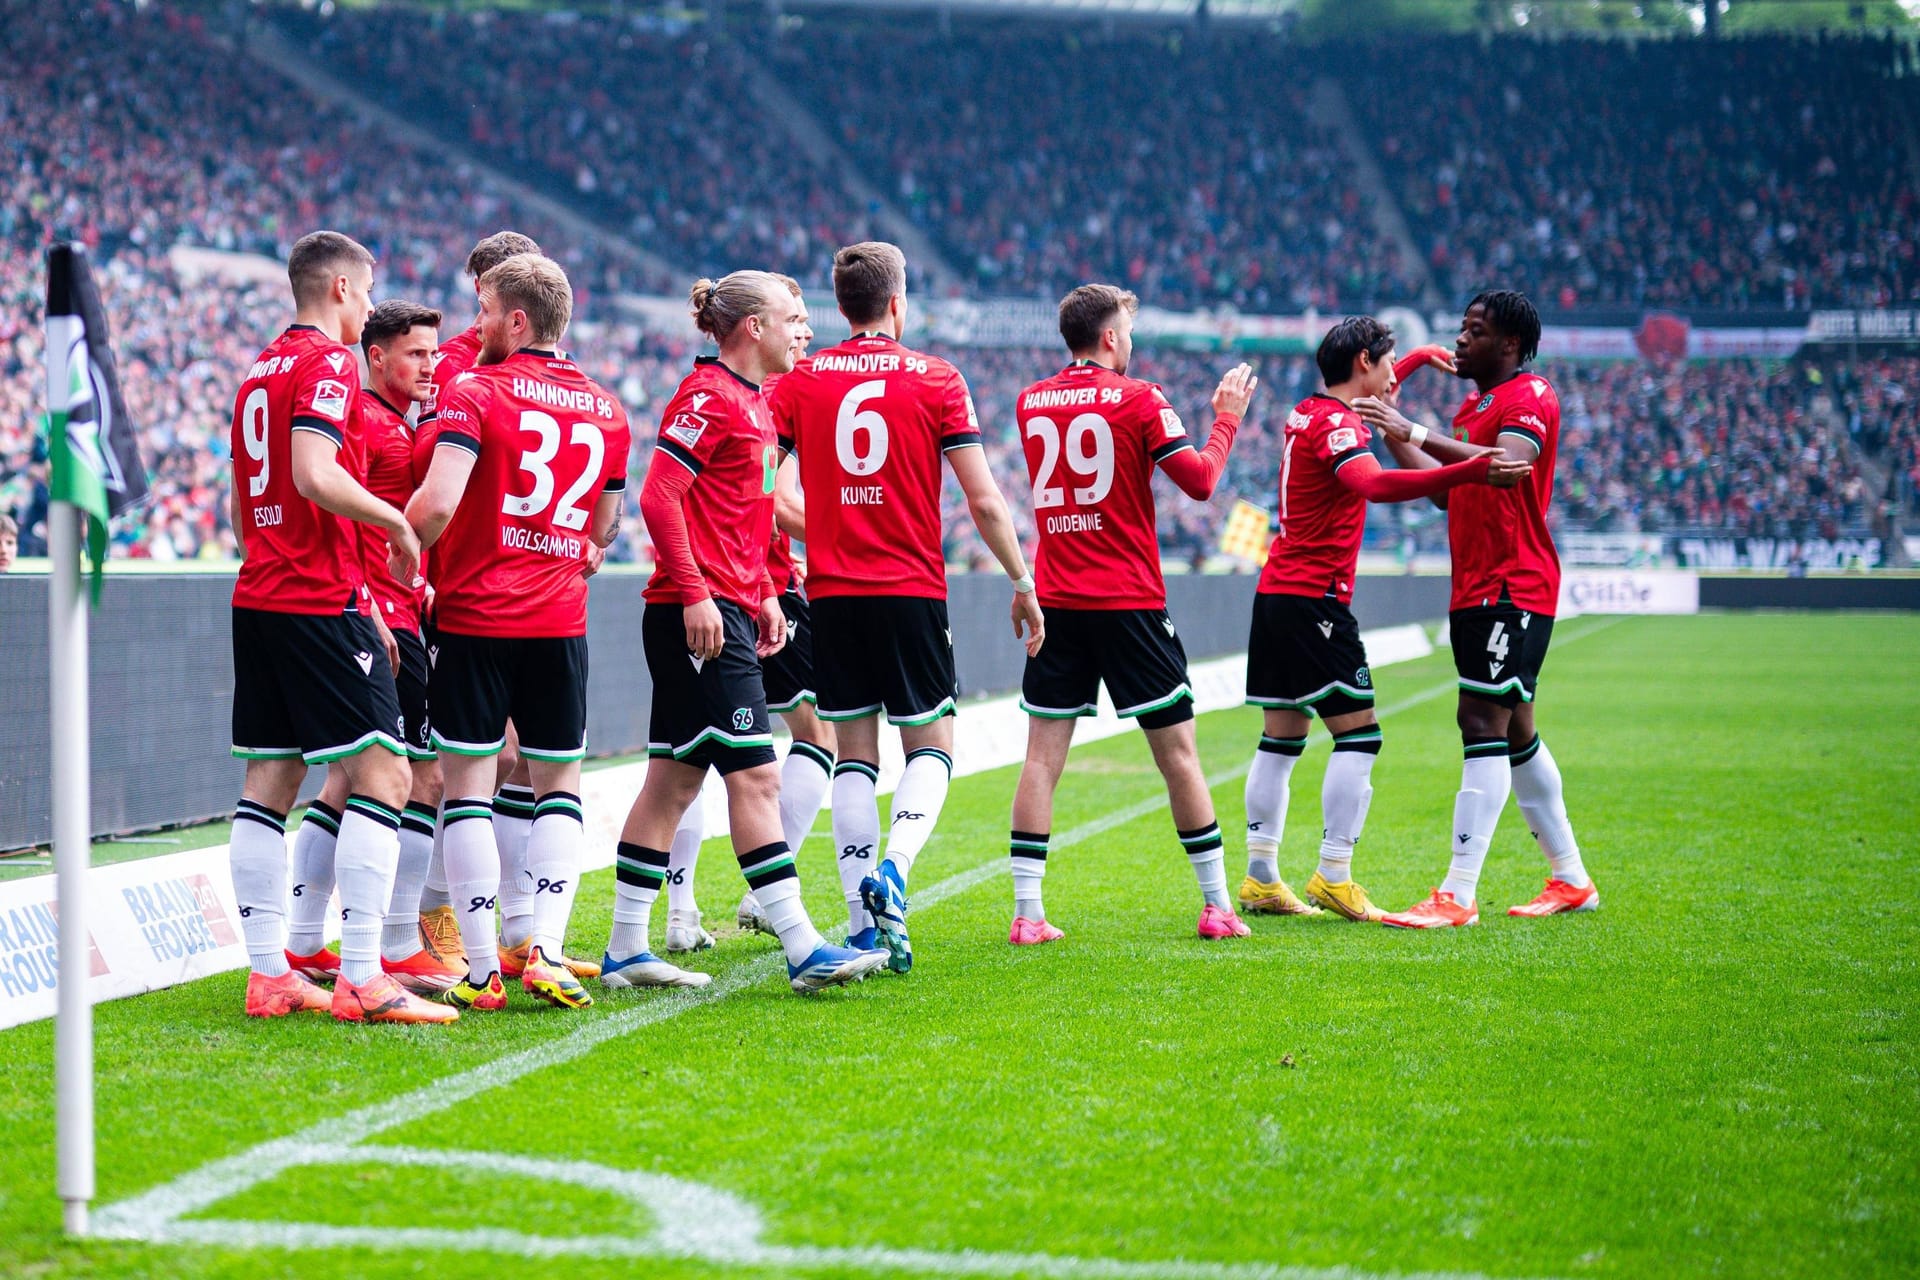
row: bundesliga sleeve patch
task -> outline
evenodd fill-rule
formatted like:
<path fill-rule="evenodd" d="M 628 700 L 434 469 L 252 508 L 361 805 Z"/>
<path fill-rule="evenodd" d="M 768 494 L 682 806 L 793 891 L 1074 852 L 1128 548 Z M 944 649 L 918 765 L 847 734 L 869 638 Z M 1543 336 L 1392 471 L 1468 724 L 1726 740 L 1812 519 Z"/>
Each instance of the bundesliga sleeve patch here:
<path fill-rule="evenodd" d="M 969 393 L 964 396 L 965 412 L 968 426 L 976 432 L 980 429 L 973 399 Z"/>
<path fill-rule="evenodd" d="M 1164 437 L 1169 439 L 1186 436 L 1186 431 L 1184 425 L 1177 412 L 1170 407 L 1166 407 L 1159 410 L 1159 418 Z"/>
<path fill-rule="evenodd" d="M 690 412 L 678 413 L 665 429 L 665 435 L 689 449 L 696 447 L 699 440 L 711 423 L 701 414 Z"/>
<path fill-rule="evenodd" d="M 314 412 L 339 422 L 345 419 L 349 393 L 347 386 L 342 382 L 326 378 L 315 385 L 310 406 Z"/>
<path fill-rule="evenodd" d="M 1356 430 L 1350 428 L 1339 428 L 1330 432 L 1327 439 L 1327 446 L 1329 453 L 1336 455 L 1359 447 Z"/>

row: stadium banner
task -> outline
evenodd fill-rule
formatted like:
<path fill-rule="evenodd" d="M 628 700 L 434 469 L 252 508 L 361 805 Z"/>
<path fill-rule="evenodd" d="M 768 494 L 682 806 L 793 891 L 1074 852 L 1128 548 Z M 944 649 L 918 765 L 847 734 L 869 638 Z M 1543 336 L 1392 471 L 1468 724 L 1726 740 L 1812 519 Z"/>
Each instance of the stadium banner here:
<path fill-rule="evenodd" d="M 1911 344 L 1920 343 L 1920 309 L 1885 309 L 1881 310 L 1829 310 L 1813 312 L 1807 331 L 1807 341 L 1820 343 L 1888 343 Z"/>
<path fill-rule="evenodd" d="M 1671 539 L 1672 553 L 1678 565 L 1691 569 L 1737 569 L 1839 570 L 1876 568 L 1882 564 L 1884 548 L 1880 538 L 1805 539 L 1801 540 L 1754 537 L 1711 538 L 1682 536 Z"/>
<path fill-rule="evenodd" d="M 1556 545 L 1563 563 L 1570 565 L 1627 568 L 1659 568 L 1665 563 L 1666 538 L 1659 534 L 1635 533 L 1568 533 L 1557 536 Z"/>
<path fill-rule="evenodd" d="M 1672 614 L 1689 615 L 1699 613 L 1699 575 L 1688 572 L 1627 569 L 1605 570 L 1570 569 L 1563 572 L 1557 616 L 1567 618 L 1587 614 Z"/>

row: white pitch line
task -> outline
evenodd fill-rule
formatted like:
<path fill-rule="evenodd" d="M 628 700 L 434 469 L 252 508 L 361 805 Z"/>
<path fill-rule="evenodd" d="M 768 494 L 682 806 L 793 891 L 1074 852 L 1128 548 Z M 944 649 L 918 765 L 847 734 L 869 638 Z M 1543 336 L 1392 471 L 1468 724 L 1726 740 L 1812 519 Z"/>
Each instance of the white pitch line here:
<path fill-rule="evenodd" d="M 300 1239 L 366 1244 L 334 1233 L 353 1230 L 315 1225 L 179 1221 L 312 1159 L 315 1149 L 353 1148 L 379 1133 L 442 1111 L 478 1094 L 511 1084 L 533 1072 L 577 1059 L 610 1040 L 726 998 L 770 975 L 781 956 L 774 953 L 736 966 L 704 989 L 666 994 L 642 1008 L 628 1009 L 583 1025 L 560 1039 L 536 1045 L 371 1106 L 361 1108 L 208 1164 L 139 1195 L 100 1209 L 93 1233 L 119 1239 L 209 1241 L 221 1232 L 272 1230 L 282 1235 L 257 1237 L 254 1243 L 299 1245 Z M 1366 1274 L 1345 1269 L 1223 1269 L 1217 1264 L 1133 1263 L 1043 1255 L 937 1254 L 879 1249 L 800 1249 L 760 1246 L 770 1264 L 800 1266 L 894 1265 L 946 1274 L 1054 1274 L 1077 1277 L 1190 1276 L 1210 1280 L 1236 1280 L 1240 1277 L 1359 1278 Z M 1167 807 L 1164 792 L 1070 829 L 1055 841 L 1055 848 L 1066 848 Z M 914 893 L 921 910 L 1005 873 L 1005 859 L 995 858 Z M 1427 688 L 1380 711 L 1381 717 L 1394 715 L 1458 690 L 1454 680 Z M 444 1248 L 432 1230 L 379 1230 L 378 1239 L 392 1242 L 418 1238 Z M 1622 620 L 1616 616 L 1561 640 L 1562 645 L 1586 638 Z M 1209 775 L 1210 788 L 1245 775 L 1246 764 Z M 1468 1273 L 1432 1273 L 1463 1280 Z M 943 1260 L 938 1268 L 921 1265 L 931 1259 Z M 981 1266 L 964 1265 L 967 1258 L 978 1258 Z M 621 1253 L 636 1242 L 621 1241 Z"/>

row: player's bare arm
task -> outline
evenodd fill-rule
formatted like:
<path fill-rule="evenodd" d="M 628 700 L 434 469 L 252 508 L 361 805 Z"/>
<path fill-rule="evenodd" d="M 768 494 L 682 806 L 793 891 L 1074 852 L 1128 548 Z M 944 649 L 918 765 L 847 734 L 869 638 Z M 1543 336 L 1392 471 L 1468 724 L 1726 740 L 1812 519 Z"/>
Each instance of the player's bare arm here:
<path fill-rule="evenodd" d="M 1008 508 L 986 462 L 984 449 L 976 445 L 947 450 L 946 458 L 965 495 L 973 523 L 1015 587 L 1011 615 L 1015 638 L 1023 638 L 1029 657 L 1038 653 L 1044 640 L 1044 616 L 1033 590 L 1033 581 Z"/>
<path fill-rule="evenodd" d="M 367 491 L 339 462 L 337 442 L 316 431 L 297 430 L 292 433 L 292 477 L 297 493 L 333 514 L 381 528 L 388 534 L 396 578 L 410 582 L 416 574 L 422 545 L 402 513 Z"/>
<path fill-rule="evenodd" d="M 229 487 L 228 502 L 229 525 L 234 538 L 236 558 L 242 561 L 246 559 L 246 551 L 241 504 L 239 496 L 239 486 L 236 484 Z"/>
<path fill-rule="evenodd" d="M 391 671 L 396 675 L 400 674 L 401 664 L 400 649 L 391 629 L 383 617 L 377 602 L 369 602 L 373 605 L 370 610 L 373 623 L 387 657 Z"/>
<path fill-rule="evenodd" d="M 757 615 L 758 638 L 756 645 L 756 654 L 763 659 L 772 656 L 783 648 L 787 640 L 787 620 L 770 578 L 762 589 L 770 594 L 763 595 Z"/>
<path fill-rule="evenodd" d="M 799 483 L 797 459 L 790 453 L 784 453 L 776 475 L 775 496 L 775 517 L 776 527 L 791 538 L 805 541 L 805 510 L 804 497 Z"/>
<path fill-rule="evenodd" d="M 1466 461 L 1481 455 L 1486 449 L 1456 440 L 1448 433 L 1412 421 L 1391 404 L 1379 397 L 1360 397 L 1353 402 L 1353 407 L 1369 425 L 1381 431 L 1391 443 L 1396 441 L 1410 445 L 1418 453 L 1443 464 Z M 1401 456 L 1396 449 L 1395 456 L 1398 462 Z"/>
<path fill-rule="evenodd" d="M 419 538 L 421 547 L 430 547 L 439 539 L 457 510 L 477 460 L 477 454 L 466 448 L 442 443 L 436 449 L 427 475 L 407 506 L 405 519 Z"/>

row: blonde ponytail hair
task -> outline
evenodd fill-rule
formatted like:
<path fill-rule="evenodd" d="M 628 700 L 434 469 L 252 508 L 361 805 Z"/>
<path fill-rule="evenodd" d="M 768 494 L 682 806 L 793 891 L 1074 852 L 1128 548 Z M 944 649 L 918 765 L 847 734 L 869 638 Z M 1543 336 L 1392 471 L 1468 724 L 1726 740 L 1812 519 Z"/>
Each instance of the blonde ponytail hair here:
<path fill-rule="evenodd" d="M 701 278 L 694 283 L 689 292 L 690 312 L 698 329 L 713 338 L 716 343 L 724 343 L 742 321 L 767 309 L 769 303 L 780 298 L 789 291 L 780 277 L 762 270 L 739 270 L 716 280 Z"/>

